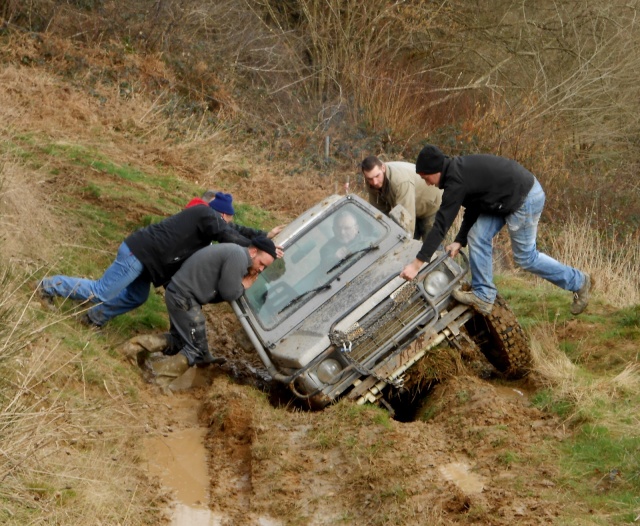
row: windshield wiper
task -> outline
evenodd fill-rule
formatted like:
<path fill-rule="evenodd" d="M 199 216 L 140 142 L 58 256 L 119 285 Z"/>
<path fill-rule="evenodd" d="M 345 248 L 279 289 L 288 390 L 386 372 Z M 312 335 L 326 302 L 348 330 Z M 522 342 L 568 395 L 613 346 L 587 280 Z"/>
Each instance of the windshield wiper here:
<path fill-rule="evenodd" d="M 346 255 L 333 266 L 326 272 L 328 274 L 341 266 L 346 262 L 356 255 L 363 253 L 367 253 L 374 250 L 378 249 L 380 245 L 371 245 L 369 246 L 351 253 Z"/>
<path fill-rule="evenodd" d="M 303 298 L 312 293 L 316 293 L 321 291 L 331 289 L 331 283 L 326 283 L 319 287 L 314 288 L 302 293 L 295 297 L 286 304 L 278 313 L 279 314 L 291 306 L 297 303 L 303 299 Z"/>

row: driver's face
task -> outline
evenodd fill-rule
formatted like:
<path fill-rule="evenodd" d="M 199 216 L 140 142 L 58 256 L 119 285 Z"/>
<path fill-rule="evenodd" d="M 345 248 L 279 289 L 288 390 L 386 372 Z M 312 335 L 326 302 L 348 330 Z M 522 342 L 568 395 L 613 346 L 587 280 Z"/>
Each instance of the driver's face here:
<path fill-rule="evenodd" d="M 334 233 L 336 237 L 341 244 L 345 245 L 354 240 L 358 233 L 358 227 L 356 219 L 352 216 L 343 216 L 334 225 Z"/>

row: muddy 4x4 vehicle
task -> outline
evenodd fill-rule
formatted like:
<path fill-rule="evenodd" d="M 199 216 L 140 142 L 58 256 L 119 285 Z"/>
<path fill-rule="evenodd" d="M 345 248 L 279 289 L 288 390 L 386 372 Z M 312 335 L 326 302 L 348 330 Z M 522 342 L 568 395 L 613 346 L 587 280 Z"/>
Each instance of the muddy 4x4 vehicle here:
<path fill-rule="evenodd" d="M 399 277 L 400 270 L 414 258 L 421 245 L 400 226 L 405 210 L 398 206 L 390 215 L 397 221 L 385 216 L 357 195 L 329 197 L 299 217 L 281 232 L 276 241 L 285 248 L 285 256 L 266 269 L 251 288 L 232 306 L 246 333 L 273 379 L 286 384 L 297 397 L 307 400 L 312 408 L 321 408 L 345 396 L 362 403 L 386 402 L 383 398 L 409 389 L 408 380 L 426 357 L 442 351 L 443 341 L 458 349 L 463 345 L 475 344 L 495 368 L 509 378 L 525 375 L 530 361 L 529 345 L 521 327 L 504 301 L 499 297 L 490 316 L 482 316 L 469 306 L 457 303 L 451 296 L 451 291 L 460 286 L 468 270 L 467 259 L 462 254 L 460 264 L 441 249 L 410 283 Z M 345 245 L 339 243 L 350 235 L 342 230 L 355 227 L 357 236 Z M 421 382 L 429 368 L 422 367 Z"/>

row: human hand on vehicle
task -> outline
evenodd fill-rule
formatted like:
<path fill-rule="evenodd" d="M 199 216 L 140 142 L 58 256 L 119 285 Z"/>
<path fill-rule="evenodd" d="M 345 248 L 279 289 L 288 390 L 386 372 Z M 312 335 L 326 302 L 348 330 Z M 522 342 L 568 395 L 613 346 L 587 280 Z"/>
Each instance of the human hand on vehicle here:
<path fill-rule="evenodd" d="M 414 261 L 405 266 L 403 270 L 399 276 L 408 281 L 413 280 L 419 271 L 424 262 L 416 258 Z"/>
<path fill-rule="evenodd" d="M 256 272 L 249 272 L 242 280 L 242 284 L 245 290 L 251 287 L 256 280 L 259 274 Z"/>
<path fill-rule="evenodd" d="M 268 238 L 271 239 L 281 232 L 286 225 L 282 224 L 284 225 L 279 225 L 270 230 L 267 235 Z"/>
<path fill-rule="evenodd" d="M 276 253 L 277 259 L 281 259 L 284 255 L 284 250 L 282 246 L 276 246 Z"/>
<path fill-rule="evenodd" d="M 445 251 L 449 253 L 450 257 L 454 257 L 457 256 L 462 246 L 459 242 L 454 242 L 445 247 Z"/>

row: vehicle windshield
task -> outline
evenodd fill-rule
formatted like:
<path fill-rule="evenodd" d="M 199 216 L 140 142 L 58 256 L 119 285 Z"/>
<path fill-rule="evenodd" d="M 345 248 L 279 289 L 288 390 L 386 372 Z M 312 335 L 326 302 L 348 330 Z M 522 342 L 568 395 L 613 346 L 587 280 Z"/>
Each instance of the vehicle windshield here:
<path fill-rule="evenodd" d="M 347 202 L 299 236 L 286 246 L 284 257 L 276 261 L 263 272 L 245 294 L 250 307 L 264 328 L 271 329 L 294 312 L 298 307 L 318 294 L 324 293 L 331 288 L 335 278 L 344 272 L 368 253 L 377 249 L 378 245 L 387 233 L 387 227 L 353 202 Z"/>

